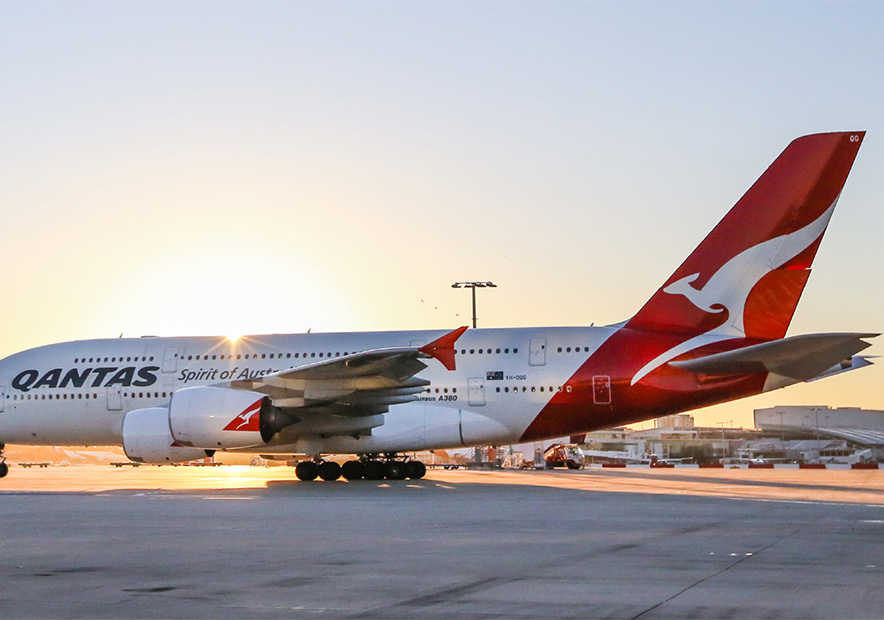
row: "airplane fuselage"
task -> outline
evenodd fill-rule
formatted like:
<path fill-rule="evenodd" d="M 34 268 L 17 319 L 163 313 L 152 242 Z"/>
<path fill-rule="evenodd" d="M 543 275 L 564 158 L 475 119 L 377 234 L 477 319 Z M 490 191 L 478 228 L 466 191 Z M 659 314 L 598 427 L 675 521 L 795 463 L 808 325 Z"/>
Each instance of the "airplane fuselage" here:
<path fill-rule="evenodd" d="M 566 435 L 659 415 L 661 410 L 674 411 L 734 397 L 734 389 L 746 394 L 760 392 L 764 382 L 709 390 L 706 399 L 696 405 L 701 386 L 694 384 L 691 403 L 649 401 L 642 407 L 641 396 L 629 383 L 631 375 L 619 368 L 621 356 L 610 357 L 611 367 L 592 370 L 591 376 L 578 372 L 612 335 L 625 332 L 621 326 L 467 330 L 455 345 L 456 370 L 448 370 L 434 360 L 417 376 L 431 383 L 414 401 L 391 406 L 383 423 L 369 434 L 327 437 L 307 429 L 262 447 L 261 452 L 382 452 L 506 443 Z M 176 390 L 255 378 L 366 350 L 423 345 L 445 335 L 445 331 L 424 331 L 274 335 L 244 337 L 234 341 L 221 337 L 111 339 L 70 342 L 34 348 L 0 360 L 0 439 L 8 443 L 43 445 L 121 445 L 123 417 L 131 410 L 166 405 Z M 543 410 L 542 425 L 529 432 Z"/>

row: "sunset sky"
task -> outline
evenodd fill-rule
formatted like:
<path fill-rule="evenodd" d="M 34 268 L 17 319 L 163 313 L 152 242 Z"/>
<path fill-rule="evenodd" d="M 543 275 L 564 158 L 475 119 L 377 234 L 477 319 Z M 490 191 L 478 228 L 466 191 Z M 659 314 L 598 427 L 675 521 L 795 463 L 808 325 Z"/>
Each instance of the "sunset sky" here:
<path fill-rule="evenodd" d="M 0 2 L 0 228 L 3 240 L 0 356 L 58 341 L 101 337 L 452 328 L 469 323 L 469 293 L 449 286 L 456 280 L 493 280 L 499 288 L 479 292 L 479 327 L 609 324 L 631 317 L 792 139 L 810 132 L 868 130 L 789 333 L 884 330 L 884 208 L 884 3 L 382 2 L 360 2 Z M 698 424 L 752 425 L 752 409 L 781 403 L 884 408 L 884 364 L 856 373 L 698 412 Z M 884 337 L 868 353 L 884 352 Z"/>

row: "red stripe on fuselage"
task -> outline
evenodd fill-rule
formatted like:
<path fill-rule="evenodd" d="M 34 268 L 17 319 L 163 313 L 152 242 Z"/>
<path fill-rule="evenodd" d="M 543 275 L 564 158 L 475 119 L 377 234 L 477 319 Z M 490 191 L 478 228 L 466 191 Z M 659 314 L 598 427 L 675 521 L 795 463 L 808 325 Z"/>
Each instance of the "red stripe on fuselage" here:
<path fill-rule="evenodd" d="M 716 378 L 707 377 L 701 382 L 695 374 L 664 365 L 653 371 L 636 384 L 631 386 L 632 378 L 648 361 L 682 342 L 685 336 L 674 334 L 658 334 L 624 327 L 611 336 L 578 370 L 568 381 L 564 390 L 555 394 L 522 435 L 521 441 L 530 441 L 591 431 L 697 408 L 761 393 L 768 373 Z M 700 348 L 680 358 L 696 357 L 742 347 L 758 342 L 745 339 L 735 339 Z M 594 397 L 593 377 L 610 377 L 610 404 L 596 404 Z"/>

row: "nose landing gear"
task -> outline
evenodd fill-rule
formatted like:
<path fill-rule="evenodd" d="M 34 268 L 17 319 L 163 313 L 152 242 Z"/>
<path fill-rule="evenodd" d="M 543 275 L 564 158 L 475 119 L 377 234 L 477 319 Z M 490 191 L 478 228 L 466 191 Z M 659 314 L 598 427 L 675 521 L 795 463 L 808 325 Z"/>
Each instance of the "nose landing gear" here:
<path fill-rule="evenodd" d="M 0 478 L 4 477 L 8 474 L 8 470 L 9 470 L 8 466 L 5 462 L 5 457 L 3 453 L 6 444 L 0 443 Z"/>

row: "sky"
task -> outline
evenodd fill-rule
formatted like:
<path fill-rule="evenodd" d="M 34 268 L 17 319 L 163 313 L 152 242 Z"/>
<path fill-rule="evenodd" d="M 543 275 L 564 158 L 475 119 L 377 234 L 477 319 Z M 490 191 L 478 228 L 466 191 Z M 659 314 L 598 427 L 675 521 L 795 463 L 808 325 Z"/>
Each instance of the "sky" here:
<path fill-rule="evenodd" d="M 884 167 L 884 2 L 840 2 L 21 2 L 0 1 L 0 277 L 6 302 L 0 305 L 0 355 L 58 341 L 151 334 L 165 336 L 451 328 L 470 322 L 469 292 L 450 288 L 458 280 L 493 280 L 499 288 L 479 292 L 479 327 L 611 324 L 632 316 L 792 139 L 811 132 L 868 130 L 789 333 L 883 330 L 881 172 Z M 752 426 L 752 409 L 787 403 L 884 409 L 884 365 L 846 375 L 696 412 L 697 424 Z M 881 354 L 884 338 L 867 352 Z"/>

